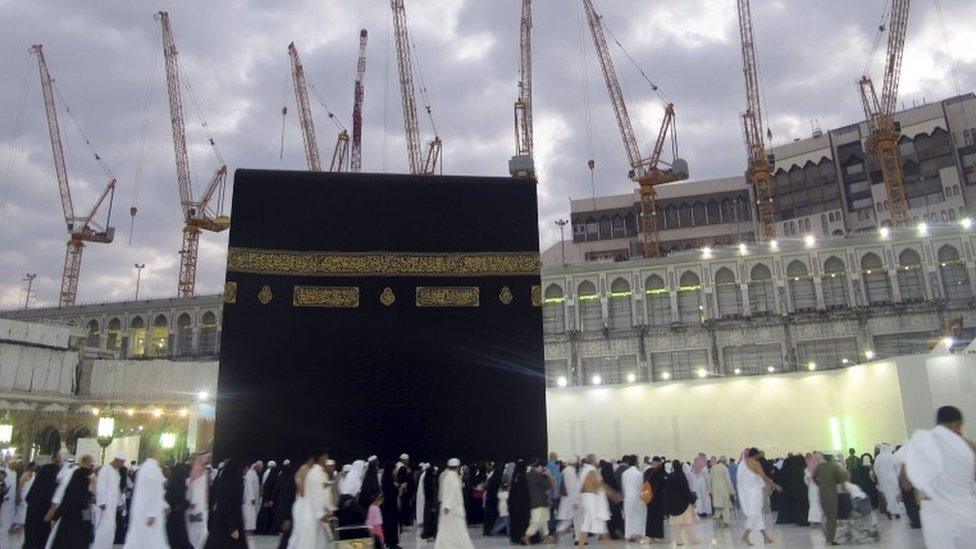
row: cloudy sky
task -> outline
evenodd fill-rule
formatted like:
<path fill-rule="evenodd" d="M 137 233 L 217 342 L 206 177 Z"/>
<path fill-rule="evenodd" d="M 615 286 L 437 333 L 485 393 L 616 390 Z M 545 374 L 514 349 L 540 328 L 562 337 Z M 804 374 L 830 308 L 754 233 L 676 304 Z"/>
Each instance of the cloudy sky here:
<path fill-rule="evenodd" d="M 229 167 L 305 168 L 289 73 L 287 44 L 296 41 L 309 78 L 325 101 L 349 127 L 359 28 L 369 29 L 364 142 L 364 171 L 406 172 L 407 168 L 388 0 L 276 0 L 140 1 L 0 0 L 0 308 L 15 307 L 24 300 L 21 280 L 27 272 L 37 273 L 37 305 L 56 305 L 66 240 L 35 61 L 27 49 L 42 42 L 56 86 L 79 124 L 119 180 L 113 212 L 116 243 L 86 248 L 78 302 L 129 299 L 135 289 L 135 262 L 144 263 L 141 296 L 175 296 L 182 221 L 178 199 L 156 10 L 169 10 L 183 68 Z M 697 179 L 742 173 L 744 154 L 738 118 L 744 98 L 734 0 L 597 0 L 608 27 L 647 74 L 677 106 L 680 151 Z M 516 95 L 520 0 L 407 0 L 408 20 L 444 149 L 445 173 L 505 176 L 513 148 L 512 103 Z M 596 194 L 627 193 L 625 157 L 578 0 L 534 0 L 534 41 L 536 148 L 543 247 L 559 239 L 554 220 L 568 213 L 568 198 L 590 195 L 589 158 L 596 159 Z M 885 0 L 754 0 L 752 6 L 768 120 L 777 144 L 808 135 L 815 119 L 825 130 L 856 121 L 861 109 L 854 83 L 868 64 Z M 904 102 L 935 100 L 976 89 L 976 3 L 969 0 L 914 0 L 901 87 Z M 83 136 L 59 104 L 75 207 L 87 211 L 107 180 L 85 147 Z M 637 131 L 645 148 L 659 125 L 661 104 L 631 62 L 611 43 Z M 204 140 L 200 118 L 184 92 L 193 179 L 199 192 L 218 162 Z M 203 234 L 197 292 L 216 292 L 222 284 L 227 234 Z M 312 101 L 322 156 L 330 159 L 336 130 L 318 101 Z M 130 244 L 129 206 L 138 206 Z M 289 105 L 282 153 L 282 105 Z M 872 64 L 875 76 L 881 71 L 880 52 Z M 423 138 L 430 139 L 430 125 L 423 119 Z"/>

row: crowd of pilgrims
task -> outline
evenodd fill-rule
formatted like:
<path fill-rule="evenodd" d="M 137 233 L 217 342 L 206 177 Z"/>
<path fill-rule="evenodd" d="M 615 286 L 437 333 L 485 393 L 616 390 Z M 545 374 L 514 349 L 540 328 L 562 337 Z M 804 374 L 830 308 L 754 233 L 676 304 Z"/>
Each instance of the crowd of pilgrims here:
<path fill-rule="evenodd" d="M 320 549 L 341 529 L 360 527 L 360 536 L 374 537 L 378 547 L 398 548 L 401 534 L 412 528 L 418 536 L 445 548 L 470 547 L 468 529 L 479 528 L 483 536 L 506 536 L 515 544 L 550 542 L 558 535 L 571 535 L 581 546 L 591 537 L 657 542 L 666 539 L 666 524 L 676 542 L 698 543 L 695 525 L 703 519 L 714 518 L 717 527 L 728 527 L 735 513 L 745 514 L 744 542 L 750 543 L 750 533 L 758 531 L 770 543 L 762 517 L 768 510 L 777 513 L 776 523 L 823 527 L 827 543 L 836 542 L 837 516 L 860 517 L 863 524 L 847 533 L 877 538 L 876 510 L 892 519 L 906 515 L 914 528 L 920 527 L 916 499 L 899 479 L 900 470 L 889 445 L 878 445 L 873 454 L 833 456 L 828 453 L 791 454 L 771 460 L 755 448 L 745 450 L 738 460 L 700 454 L 691 461 L 629 455 L 616 460 L 599 460 L 593 455 L 560 460 L 556 454 L 533 461 L 461 464 L 451 459 L 444 470 L 423 462 L 414 466 L 407 455 L 383 465 L 375 456 L 340 467 L 323 452 L 301 464 L 257 462 L 247 467 L 230 459 L 213 468 L 208 452 L 195 455 L 185 462 L 163 466 L 151 457 L 139 465 L 118 458 L 94 471 L 91 455 L 73 463 L 55 456 L 53 462 L 39 467 L 10 460 L 0 472 L 0 532 L 24 531 L 24 549 L 92 547 L 106 549 L 119 542 L 129 549 L 247 547 L 247 535 L 280 535 L 280 548 Z"/>

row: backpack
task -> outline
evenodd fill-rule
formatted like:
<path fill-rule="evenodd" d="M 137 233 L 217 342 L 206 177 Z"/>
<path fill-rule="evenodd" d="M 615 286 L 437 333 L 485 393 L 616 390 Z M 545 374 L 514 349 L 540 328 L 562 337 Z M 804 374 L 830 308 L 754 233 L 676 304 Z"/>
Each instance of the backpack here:
<path fill-rule="evenodd" d="M 642 491 L 639 496 L 641 501 L 646 504 L 649 504 L 653 501 L 654 495 L 652 487 L 649 482 L 645 481 L 643 485 Z"/>

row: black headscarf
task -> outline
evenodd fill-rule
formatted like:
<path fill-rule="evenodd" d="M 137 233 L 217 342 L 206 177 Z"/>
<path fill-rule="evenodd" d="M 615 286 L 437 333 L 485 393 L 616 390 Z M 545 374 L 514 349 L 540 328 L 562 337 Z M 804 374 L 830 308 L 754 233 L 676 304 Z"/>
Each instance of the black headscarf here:
<path fill-rule="evenodd" d="M 281 532 L 282 524 L 285 520 L 292 520 L 292 507 L 294 503 L 296 495 L 295 470 L 290 463 L 282 465 L 282 466 L 273 490 L 272 499 L 275 503 L 273 513 L 271 533 L 274 534 Z"/>
<path fill-rule="evenodd" d="M 242 512 L 244 481 L 244 464 L 232 459 L 226 461 L 222 469 L 220 480 L 214 487 L 214 497 L 215 507 L 210 529 L 205 547 L 207 549 L 247 547 L 246 537 L 243 526 L 243 516 Z M 240 534 L 236 541 L 231 538 L 231 534 L 236 531 Z"/>
<path fill-rule="evenodd" d="M 370 460 L 367 465 L 359 495 L 359 502 L 360 506 L 366 509 L 370 506 L 380 492 L 379 473 L 377 460 Z"/>
<path fill-rule="evenodd" d="M 165 493 L 165 499 L 171 508 L 166 520 L 166 531 L 169 544 L 172 549 L 194 549 L 190 542 L 186 528 L 185 513 L 188 507 L 186 495 L 187 491 L 186 483 L 188 475 L 188 466 L 182 462 L 171 466 Z"/>
<path fill-rule="evenodd" d="M 516 463 L 511 483 L 508 503 L 510 516 L 509 531 L 510 540 L 514 543 L 521 543 L 521 539 L 527 529 L 531 512 L 526 473 L 526 463 L 520 460 Z"/>
<path fill-rule="evenodd" d="M 665 484 L 664 497 L 665 511 L 671 516 L 678 516 L 684 513 L 692 502 L 692 493 L 686 476 L 684 472 L 682 463 L 678 460 L 673 460 L 672 465 L 673 471 Z"/>

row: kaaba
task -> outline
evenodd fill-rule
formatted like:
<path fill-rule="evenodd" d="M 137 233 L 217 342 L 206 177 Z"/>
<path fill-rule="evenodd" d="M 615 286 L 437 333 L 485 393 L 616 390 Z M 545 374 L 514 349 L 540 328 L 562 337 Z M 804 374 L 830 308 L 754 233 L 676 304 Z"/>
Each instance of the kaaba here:
<path fill-rule="evenodd" d="M 222 326 L 214 448 L 216 459 L 302 459 L 319 450 L 346 461 L 375 454 L 386 461 L 408 452 L 413 460 L 442 461 L 450 457 L 481 461 L 544 456 L 547 439 L 536 181 L 513 178 L 298 172 L 241 169 L 235 172 Z"/>

